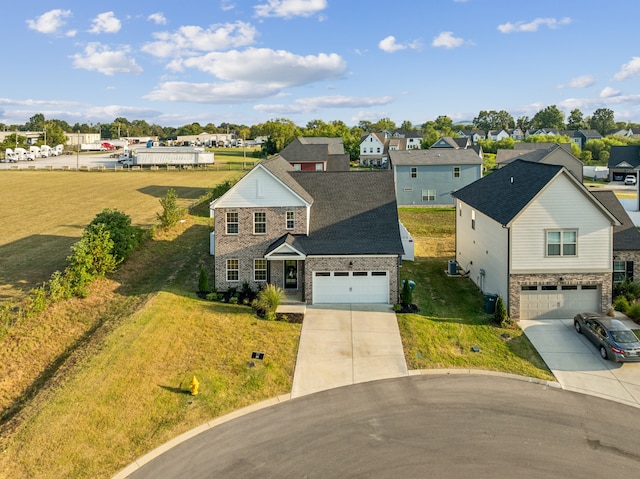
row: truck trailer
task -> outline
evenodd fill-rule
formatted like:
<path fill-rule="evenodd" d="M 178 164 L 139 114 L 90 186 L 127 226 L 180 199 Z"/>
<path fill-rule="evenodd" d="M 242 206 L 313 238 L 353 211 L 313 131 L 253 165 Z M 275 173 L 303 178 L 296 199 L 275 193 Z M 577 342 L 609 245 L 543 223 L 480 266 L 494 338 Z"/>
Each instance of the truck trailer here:
<path fill-rule="evenodd" d="M 121 157 L 119 162 L 126 166 L 164 166 L 168 165 L 173 166 L 200 166 L 214 164 L 214 153 L 208 152 L 203 148 L 197 147 L 148 147 L 146 148 L 139 148 L 131 153 L 129 157 Z"/>

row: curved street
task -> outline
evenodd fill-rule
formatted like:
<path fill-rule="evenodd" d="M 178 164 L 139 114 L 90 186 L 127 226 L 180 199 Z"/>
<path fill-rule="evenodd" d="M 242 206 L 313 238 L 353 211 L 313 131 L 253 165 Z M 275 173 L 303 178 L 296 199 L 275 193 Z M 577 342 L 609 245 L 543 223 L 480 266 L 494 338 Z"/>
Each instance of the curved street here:
<path fill-rule="evenodd" d="M 528 478 L 553 477 L 635 477 L 640 466 L 640 424 L 636 408 L 519 379 L 479 374 L 457 375 L 440 374 L 399 378 L 359 384 L 308 395 L 251 413 L 209 429 L 179 444 L 135 470 L 128 477 L 139 479 L 184 477 L 197 478 L 225 477 L 244 478 L 300 477 L 309 478 L 379 477 L 484 478 L 509 477 Z"/>

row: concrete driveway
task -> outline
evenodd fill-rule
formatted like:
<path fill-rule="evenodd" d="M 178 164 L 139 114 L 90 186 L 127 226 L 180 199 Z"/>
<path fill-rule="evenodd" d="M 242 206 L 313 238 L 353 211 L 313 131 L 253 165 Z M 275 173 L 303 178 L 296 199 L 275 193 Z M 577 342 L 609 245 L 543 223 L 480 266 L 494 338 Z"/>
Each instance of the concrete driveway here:
<path fill-rule="evenodd" d="M 602 359 L 594 345 L 585 337 L 574 330 L 572 319 L 554 320 L 520 320 L 519 325 L 554 375 L 563 389 L 592 395 L 630 405 L 640 408 L 640 363 L 626 363 L 622 364 Z M 624 321 L 633 329 L 638 329 L 638 325 L 626 320 Z"/>
<path fill-rule="evenodd" d="M 353 384 L 408 375 L 408 372 L 395 313 L 389 305 L 365 304 L 343 304 L 339 305 L 317 305 L 307 306 L 301 333 L 292 389 L 292 398 L 320 391 Z"/>

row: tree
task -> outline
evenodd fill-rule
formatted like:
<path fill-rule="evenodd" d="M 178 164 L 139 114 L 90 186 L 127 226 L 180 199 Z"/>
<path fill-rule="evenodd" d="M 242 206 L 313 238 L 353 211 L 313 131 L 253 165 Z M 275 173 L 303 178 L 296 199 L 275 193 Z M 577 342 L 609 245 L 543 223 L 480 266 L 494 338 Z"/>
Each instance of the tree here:
<path fill-rule="evenodd" d="M 513 128 L 515 124 L 513 117 L 507 112 L 503 110 L 499 111 L 492 110 L 490 111 L 479 111 L 478 117 L 474 118 L 473 123 L 474 128 L 486 131 L 507 128 Z"/>
<path fill-rule="evenodd" d="M 175 225 L 186 213 L 185 209 L 178 205 L 178 196 L 174 189 L 170 188 L 167 192 L 164 198 L 160 199 L 160 202 L 163 208 L 162 214 L 157 214 L 157 216 L 160 221 L 162 227 L 166 229 Z"/>
<path fill-rule="evenodd" d="M 62 125 L 54 120 L 46 121 L 45 130 L 41 136 L 42 145 L 43 144 L 54 146 L 59 144 L 66 145 L 67 138 L 64 132 L 69 130 L 64 130 Z M 46 143 L 45 140 L 45 135 L 46 137 Z"/>
<path fill-rule="evenodd" d="M 614 130 L 615 126 L 614 116 L 614 112 L 607 108 L 600 108 L 594 111 L 590 119 L 589 124 L 591 129 L 596 130 L 603 136 L 607 135 L 609 133 Z"/>
<path fill-rule="evenodd" d="M 575 130 L 584 129 L 586 126 L 584 119 L 583 114 L 580 109 L 572 109 L 567 120 L 567 128 L 571 130 Z"/>
<path fill-rule="evenodd" d="M 128 258 L 138 245 L 141 239 L 141 230 L 131 225 L 131 218 L 127 215 L 115 209 L 105 209 L 95 217 L 86 228 L 91 231 L 96 229 L 101 224 L 108 233 L 113 243 L 112 253 L 117 263 L 121 262 Z"/>
<path fill-rule="evenodd" d="M 565 129 L 564 118 L 564 113 L 558 109 L 556 105 L 550 105 L 535 114 L 532 120 L 532 127 L 536 129 L 543 128 Z"/>
<path fill-rule="evenodd" d="M 522 117 L 518 117 L 516 125 L 522 130 L 525 131 L 530 129 L 531 127 L 531 119 L 527 116 L 520 116 Z"/>
<path fill-rule="evenodd" d="M 203 265 L 200 265 L 200 270 L 198 282 L 198 291 L 201 293 L 207 293 L 211 292 L 211 290 L 209 284 L 208 276 L 205 269 Z"/>
<path fill-rule="evenodd" d="M 453 130 L 453 125 L 454 127 L 453 121 L 450 117 L 443 115 L 436 117 L 434 128 L 438 130 L 451 131 Z"/>
<path fill-rule="evenodd" d="M 40 131 L 44 130 L 45 124 L 45 118 L 43 114 L 39 113 L 34 115 L 33 115 L 25 125 L 25 131 Z"/>
<path fill-rule="evenodd" d="M 411 131 L 414 129 L 413 126 L 412 122 L 407 120 L 404 120 L 402 123 L 400 128 L 407 131 Z"/>
<path fill-rule="evenodd" d="M 377 131 L 382 131 L 384 130 L 389 131 L 393 131 L 397 129 L 396 125 L 390 118 L 386 117 L 381 119 L 373 125 L 376 132 Z"/>

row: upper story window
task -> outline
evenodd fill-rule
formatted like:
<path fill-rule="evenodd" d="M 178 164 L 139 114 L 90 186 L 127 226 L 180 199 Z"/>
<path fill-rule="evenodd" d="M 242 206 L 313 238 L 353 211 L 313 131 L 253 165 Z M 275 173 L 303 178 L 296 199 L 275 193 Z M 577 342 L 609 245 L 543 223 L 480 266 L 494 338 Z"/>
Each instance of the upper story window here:
<path fill-rule="evenodd" d="M 410 177 L 413 178 L 417 178 L 418 176 L 418 168 L 416 167 L 411 167 L 410 170 Z"/>
<path fill-rule="evenodd" d="M 286 214 L 286 229 L 289 230 L 293 230 L 295 227 L 295 212 L 293 211 L 287 211 Z"/>
<path fill-rule="evenodd" d="M 316 163 L 315 166 L 315 170 L 318 171 L 322 171 L 324 170 L 323 165 L 322 163 Z"/>
<path fill-rule="evenodd" d="M 547 256 L 577 256 L 577 230 L 549 230 L 546 232 L 547 252 Z"/>
<path fill-rule="evenodd" d="M 380 151 L 380 147 L 377 147 L 377 151 L 376 149 L 377 153 L 378 153 L 382 152 Z"/>
<path fill-rule="evenodd" d="M 239 228 L 239 220 L 237 212 L 226 212 L 226 234 L 238 234 Z"/>
<path fill-rule="evenodd" d="M 476 228 L 476 217 L 475 212 L 473 209 L 471 212 L 471 226 L 474 231 Z"/>
<path fill-rule="evenodd" d="M 266 212 L 254 212 L 254 234 L 266 234 Z"/>
<path fill-rule="evenodd" d="M 299 171 L 301 170 L 301 164 L 297 163 L 295 163 L 294 165 L 293 163 L 294 170 Z"/>
<path fill-rule="evenodd" d="M 454 168 L 453 166 L 453 177 L 456 178 L 460 178 L 461 174 L 461 169 L 459 166 L 455 166 Z"/>

